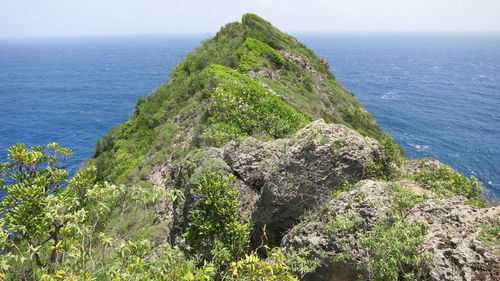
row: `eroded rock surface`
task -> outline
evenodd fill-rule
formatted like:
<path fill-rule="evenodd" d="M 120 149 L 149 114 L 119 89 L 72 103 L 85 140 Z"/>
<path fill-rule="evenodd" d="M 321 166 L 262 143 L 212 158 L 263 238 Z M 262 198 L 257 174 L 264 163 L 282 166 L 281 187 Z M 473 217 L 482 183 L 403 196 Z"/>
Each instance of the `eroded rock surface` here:
<path fill-rule="evenodd" d="M 189 214 L 200 198 L 195 191 L 200 176 L 209 171 L 219 171 L 236 176 L 233 185 L 240 193 L 242 222 L 251 222 L 254 227 L 252 239 L 255 246 L 261 243 L 262 235 L 261 229 L 265 225 L 269 245 L 309 251 L 312 258 L 322 258 L 323 265 L 305 276 L 302 280 L 356 280 L 368 273 L 359 269 L 359 265 L 366 265 L 370 260 L 369 250 L 360 242 L 360 238 L 380 223 L 388 220 L 391 215 L 398 214 L 407 222 L 426 222 L 430 227 L 419 250 L 433 255 L 422 266 L 424 280 L 499 280 L 499 256 L 477 240 L 482 227 L 500 216 L 500 207 L 478 208 L 466 204 L 466 198 L 458 196 L 449 199 L 439 198 L 431 191 L 424 189 L 409 179 L 398 182 L 382 182 L 366 179 L 369 163 L 380 154 L 377 141 L 365 137 L 343 125 L 328 124 L 321 120 L 316 120 L 287 139 L 262 141 L 250 138 L 239 142 L 233 141 L 220 148 L 205 148 L 194 152 L 169 170 L 173 185 L 168 188 L 182 192 L 181 199 L 166 201 L 164 208 L 169 211 L 170 243 L 182 246 L 181 235 L 189 225 Z M 395 208 L 395 199 L 398 195 L 393 186 L 398 186 L 409 192 L 424 199 L 404 210 Z M 409 161 L 405 169 L 409 175 L 414 174 L 424 167 L 436 167 L 442 164 L 434 160 Z M 331 222 L 336 219 L 347 221 L 348 227 L 336 229 Z M 343 191 L 346 187 L 351 190 Z"/>
<path fill-rule="evenodd" d="M 306 275 L 305 280 L 357 280 L 356 276 L 365 274 L 357 270 L 356 266 L 366 264 L 369 259 L 369 254 L 360 242 L 359 238 L 378 223 L 387 219 L 387 210 L 393 209 L 391 196 L 395 196 L 390 187 L 392 185 L 405 183 L 385 183 L 368 180 L 360 182 L 353 190 L 341 194 L 327 202 L 321 209 L 309 214 L 286 235 L 282 242 L 282 246 L 311 251 L 316 256 L 326 256 L 324 265 L 313 273 Z M 499 280 L 500 258 L 477 239 L 482 227 L 500 216 L 500 207 L 478 208 L 465 204 L 465 198 L 458 196 L 448 200 L 428 200 L 416 205 L 408 211 L 404 219 L 410 222 L 424 221 L 430 226 L 424 242 L 420 247 L 420 251 L 432 254 L 432 258 L 426 260 L 422 267 L 425 280 Z M 328 223 L 333 217 L 347 218 L 355 222 L 353 227 L 347 230 L 333 231 L 328 228 Z M 350 253 L 351 257 L 344 262 L 339 262 L 335 260 L 346 253 Z"/>
<path fill-rule="evenodd" d="M 269 240 L 272 245 L 278 245 L 282 237 L 289 228 L 293 226 L 304 213 L 324 202 L 332 191 L 341 188 L 344 182 L 356 182 L 364 178 L 369 162 L 379 153 L 376 141 L 365 137 L 354 131 L 342 125 L 326 124 L 322 120 L 318 120 L 301 130 L 285 143 L 284 153 L 271 171 L 269 179 L 263 186 L 261 195 L 252 219 L 256 227 L 253 238 L 257 241 L 261 234 L 260 230 L 265 224 Z"/>
<path fill-rule="evenodd" d="M 424 265 L 430 274 L 429 280 L 500 280 L 500 259 L 477 240 L 482 225 L 486 225 L 494 219 L 500 218 L 500 207 L 484 208 L 480 209 L 463 203 L 465 198 L 457 197 L 439 204 L 431 201 L 422 203 L 415 207 L 407 219 L 411 221 L 425 221 L 431 226 L 422 247 L 423 251 L 433 254 L 433 258 Z"/>

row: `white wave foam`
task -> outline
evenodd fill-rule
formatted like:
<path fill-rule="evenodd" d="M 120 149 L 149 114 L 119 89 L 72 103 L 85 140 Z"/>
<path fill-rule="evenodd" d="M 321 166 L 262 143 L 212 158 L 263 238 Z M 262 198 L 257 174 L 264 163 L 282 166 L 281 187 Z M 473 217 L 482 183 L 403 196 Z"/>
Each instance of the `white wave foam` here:
<path fill-rule="evenodd" d="M 410 146 L 411 146 L 417 150 L 418 151 L 420 151 L 428 149 L 429 147 L 428 145 L 424 145 L 412 144 L 410 142 Z"/>
<path fill-rule="evenodd" d="M 387 92 L 380 97 L 382 99 L 391 100 L 395 100 L 399 97 L 398 96 L 395 91 L 391 90 Z"/>

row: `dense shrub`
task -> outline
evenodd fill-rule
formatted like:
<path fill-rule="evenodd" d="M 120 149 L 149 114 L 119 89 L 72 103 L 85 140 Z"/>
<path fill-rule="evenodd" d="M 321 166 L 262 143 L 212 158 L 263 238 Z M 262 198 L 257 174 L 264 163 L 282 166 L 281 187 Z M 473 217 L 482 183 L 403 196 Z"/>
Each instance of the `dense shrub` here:
<path fill-rule="evenodd" d="M 232 189 L 232 178 L 227 176 L 221 172 L 209 172 L 201 177 L 197 192 L 201 197 L 194 210 L 190 212 L 190 219 L 189 226 L 184 234 L 187 242 L 190 247 L 193 254 L 200 255 L 203 260 L 214 263 L 220 266 L 243 257 L 247 253 L 249 245 L 250 225 L 240 223 L 239 211 L 241 204 L 238 200 L 239 193 Z"/>
<path fill-rule="evenodd" d="M 406 161 L 404 157 L 402 149 L 395 143 L 390 135 L 385 135 L 379 142 L 379 147 L 381 154 L 376 157 L 372 162 L 371 160 L 368 170 L 372 178 L 386 181 L 396 180 L 401 177 L 401 169 L 405 162 Z"/>
<path fill-rule="evenodd" d="M 390 198 L 392 203 L 393 208 L 398 215 L 405 217 L 410 209 L 417 204 L 424 202 L 426 198 L 423 196 L 419 195 L 408 188 L 403 187 L 397 184 L 390 184 L 389 189 L 393 192 Z"/>
<path fill-rule="evenodd" d="M 425 222 L 419 222 L 411 223 L 396 217 L 393 221 L 380 223 L 371 230 L 366 233 L 360 238 L 361 244 L 369 249 L 370 259 L 366 267 L 369 279 L 379 281 L 415 280 L 424 275 L 421 267 L 423 262 L 430 257 L 426 254 L 420 252 L 419 246 L 423 241 L 429 227 Z"/>
<path fill-rule="evenodd" d="M 414 180 L 425 188 L 432 190 L 439 194 L 446 196 L 450 196 L 457 194 L 467 197 L 469 203 L 481 207 L 486 205 L 486 202 L 483 196 L 483 192 L 484 188 L 481 182 L 480 182 L 474 177 L 468 178 L 462 174 L 455 171 L 450 167 L 446 165 L 441 165 L 438 167 L 424 167 L 414 176 Z"/>
<path fill-rule="evenodd" d="M 285 61 L 282 57 L 276 50 L 264 43 L 256 39 L 248 37 L 243 44 L 244 48 L 240 49 L 239 54 L 240 57 L 239 70 L 242 71 L 258 70 L 263 67 L 264 59 L 271 62 L 275 67 L 279 67 L 285 64 Z"/>
<path fill-rule="evenodd" d="M 279 138 L 289 136 L 310 122 L 310 118 L 295 110 L 278 97 L 248 77 L 229 68 L 219 65 L 212 65 L 207 71 L 213 76 L 215 87 L 212 97 L 213 103 L 207 114 L 207 122 L 208 126 L 199 137 L 203 144 L 220 146 L 231 140 L 249 136 L 268 138 Z"/>

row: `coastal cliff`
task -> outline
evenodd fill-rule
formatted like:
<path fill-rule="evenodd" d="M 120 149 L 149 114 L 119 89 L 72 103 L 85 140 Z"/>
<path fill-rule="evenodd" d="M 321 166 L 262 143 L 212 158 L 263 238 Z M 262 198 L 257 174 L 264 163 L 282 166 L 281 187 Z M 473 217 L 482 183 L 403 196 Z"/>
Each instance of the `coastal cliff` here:
<path fill-rule="evenodd" d="M 289 273 L 303 280 L 496 280 L 500 277 L 498 233 L 500 207 L 489 207 L 482 195 L 482 186 L 474 179 L 469 179 L 436 160 L 411 160 L 405 158 L 401 149 L 377 125 L 373 118 L 354 96 L 340 84 L 329 70 L 329 64 L 296 39 L 283 33 L 256 15 L 246 13 L 240 22 L 227 24 L 212 38 L 207 40 L 172 71 L 172 80 L 159 88 L 146 99 L 139 99 L 130 120 L 118 126 L 96 144 L 96 153 L 89 163 L 96 166 L 98 180 L 148 187 L 161 187 L 168 195 L 155 204 L 152 223 L 140 227 L 156 227 L 153 237 L 157 246 L 166 245 L 177 247 L 185 254 L 199 257 L 203 263 L 219 263 L 217 279 L 229 278 L 227 263 L 253 252 L 264 260 L 274 255 L 265 249 L 282 249 Z M 294 280 L 283 276 L 273 280 Z M 146 259 L 155 259 L 154 251 Z"/>

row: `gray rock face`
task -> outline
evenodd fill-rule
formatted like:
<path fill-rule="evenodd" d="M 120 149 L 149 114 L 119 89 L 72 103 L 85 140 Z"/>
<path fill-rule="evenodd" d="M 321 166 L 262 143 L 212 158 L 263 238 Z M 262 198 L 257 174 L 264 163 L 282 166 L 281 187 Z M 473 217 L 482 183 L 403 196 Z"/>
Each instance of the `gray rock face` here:
<path fill-rule="evenodd" d="M 231 168 L 234 174 L 248 185 L 252 186 L 255 189 L 260 191 L 263 185 L 270 180 L 271 172 L 273 168 L 278 162 L 284 151 L 286 140 L 281 140 L 269 142 L 263 142 L 253 139 L 248 139 L 241 142 L 230 142 L 223 148 L 224 154 L 224 159 Z"/>
<path fill-rule="evenodd" d="M 331 192 L 342 187 L 343 182 L 356 182 L 364 178 L 368 164 L 378 153 L 377 142 L 341 125 L 326 124 L 322 120 L 318 120 L 301 130 L 285 143 L 285 151 L 270 172 L 269 180 L 264 184 L 261 195 L 252 219 L 256 227 L 254 240 L 259 241 L 260 230 L 265 224 L 270 245 L 278 245 L 286 231 L 291 228 L 304 213 L 328 199 Z"/>
<path fill-rule="evenodd" d="M 197 183 L 197 177 L 205 171 L 217 170 L 236 175 L 237 179 L 235 185 L 239 189 L 243 206 L 241 215 L 246 219 L 251 219 L 255 226 L 253 241 L 261 241 L 261 228 L 267 224 L 267 233 L 271 244 L 278 245 L 285 232 L 307 211 L 324 201 L 332 191 L 341 187 L 343 181 L 355 182 L 364 178 L 368 163 L 378 154 L 377 142 L 358 133 L 342 125 L 327 124 L 322 120 L 317 120 L 298 132 L 289 139 L 264 142 L 253 139 L 229 143 L 221 149 L 211 148 L 196 152 L 183 162 L 172 169 L 171 175 L 176 189 L 183 191 L 185 200 L 181 202 L 177 200 L 172 207 L 172 216 L 171 236 L 173 241 L 184 231 L 188 223 L 188 215 L 196 204 L 197 198 L 193 197 L 193 190 Z"/>
<path fill-rule="evenodd" d="M 313 272 L 306 275 L 303 280 L 356 280 L 368 272 L 359 270 L 358 266 L 367 264 L 371 258 L 369 251 L 360 241 L 361 237 L 381 222 L 389 219 L 388 211 L 396 212 L 394 184 L 423 197 L 432 198 L 436 196 L 433 192 L 422 188 L 408 179 L 396 183 L 367 180 L 366 172 L 370 162 L 380 155 L 377 142 L 341 125 L 328 124 L 318 119 L 289 138 L 265 142 L 253 139 L 229 143 L 221 148 L 208 148 L 193 152 L 182 162 L 169 167 L 171 183 L 168 188 L 183 193 L 175 200 L 164 200 L 160 207 L 168 220 L 170 243 L 182 246 L 182 236 L 189 224 L 190 211 L 194 209 L 199 198 L 196 191 L 200 176 L 209 171 L 221 171 L 235 176 L 234 186 L 240 193 L 241 209 L 240 213 L 242 222 L 252 222 L 254 228 L 252 239 L 254 246 L 260 245 L 262 237 L 261 228 L 265 226 L 269 245 L 306 250 L 314 257 L 320 257 L 325 264 Z M 402 218 L 409 222 L 426 221 L 430 228 L 419 251 L 432 254 L 432 258 L 425 261 L 422 267 L 425 273 L 425 280 L 500 280 L 500 261 L 498 255 L 477 241 L 482 226 L 500 217 L 500 206 L 481 209 L 465 204 L 465 198 L 458 196 L 450 199 L 427 200 L 403 211 Z M 410 161 L 404 171 L 409 177 L 424 167 L 441 165 L 438 161 L 432 160 Z M 331 194 L 347 185 L 351 186 L 352 190 Z"/>
<path fill-rule="evenodd" d="M 481 209 L 464 204 L 464 198 L 457 197 L 440 205 L 433 202 L 425 202 L 416 206 L 408 217 L 409 221 L 426 221 L 431 227 L 421 248 L 425 251 L 430 253 L 434 256 L 425 266 L 430 275 L 428 280 L 493 280 L 500 280 L 500 258 L 492 253 L 479 242 L 477 238 L 481 230 L 481 225 L 487 225 L 491 220 L 500 218 L 500 207 L 485 208 Z"/>
<path fill-rule="evenodd" d="M 322 252 L 326 252 L 328 257 L 324 266 L 306 276 L 303 280 L 357 280 L 357 276 L 364 273 L 356 270 L 356 265 L 366 264 L 369 259 L 369 254 L 359 241 L 360 237 L 375 226 L 378 222 L 387 219 L 386 211 L 392 208 L 391 199 L 392 193 L 389 187 L 392 183 L 385 183 L 368 180 L 357 183 L 358 187 L 353 190 L 342 193 L 335 198 L 327 202 L 321 209 L 309 214 L 283 238 L 282 246 L 308 250 L 320 256 Z M 494 207 L 481 209 L 464 204 L 464 197 L 457 197 L 439 202 L 427 201 L 416 205 L 409 210 L 405 220 L 412 222 L 421 221 L 426 222 L 431 226 L 420 249 L 423 252 L 432 254 L 432 258 L 426 261 L 423 266 L 423 270 L 427 275 L 424 280 L 497 280 L 500 276 L 500 258 L 477 240 L 482 225 L 486 225 L 494 219 L 500 217 L 500 207 Z M 332 216 L 347 218 L 354 222 L 354 226 L 347 230 L 340 230 L 332 231 L 328 229 L 328 223 Z M 345 253 L 351 253 L 348 261 L 344 263 L 336 261 L 336 257 L 341 257 Z M 400 185 L 406 184 L 401 181 Z"/>

